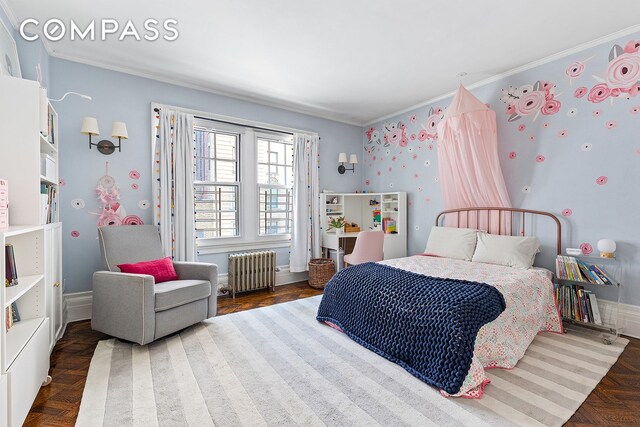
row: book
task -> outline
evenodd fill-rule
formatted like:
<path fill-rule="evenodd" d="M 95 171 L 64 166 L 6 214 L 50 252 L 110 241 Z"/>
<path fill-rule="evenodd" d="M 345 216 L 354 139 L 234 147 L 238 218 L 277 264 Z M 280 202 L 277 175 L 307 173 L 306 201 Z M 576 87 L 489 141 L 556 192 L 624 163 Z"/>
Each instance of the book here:
<path fill-rule="evenodd" d="M 17 305 L 16 301 L 11 304 L 11 308 L 12 322 L 14 324 L 20 321 L 21 320 Z"/>
<path fill-rule="evenodd" d="M 597 301 L 595 294 L 592 292 L 588 292 L 589 299 L 590 301 L 590 305 L 593 312 L 593 323 L 600 325 L 602 325 L 602 321 L 600 313 L 598 308 Z"/>
<path fill-rule="evenodd" d="M 8 287 L 14 286 L 19 284 L 18 276 L 15 261 L 15 257 L 14 248 L 12 244 L 5 244 L 5 286 Z"/>

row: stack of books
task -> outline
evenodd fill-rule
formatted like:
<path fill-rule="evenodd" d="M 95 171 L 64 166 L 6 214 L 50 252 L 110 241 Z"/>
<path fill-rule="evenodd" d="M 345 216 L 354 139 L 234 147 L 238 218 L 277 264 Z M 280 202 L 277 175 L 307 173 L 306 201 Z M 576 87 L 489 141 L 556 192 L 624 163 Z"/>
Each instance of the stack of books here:
<path fill-rule="evenodd" d="M 18 285 L 18 277 L 15 260 L 14 249 L 12 244 L 5 244 L 5 286 L 8 287 Z"/>
<path fill-rule="evenodd" d="M 575 320 L 582 322 L 602 325 L 602 321 L 595 294 L 579 285 L 556 285 L 556 298 L 559 310 L 563 318 Z"/>
<path fill-rule="evenodd" d="M 57 214 L 56 215 L 57 207 L 57 198 L 56 196 L 57 190 L 56 186 L 47 184 L 41 184 L 41 224 L 48 224 L 56 222 Z"/>
<path fill-rule="evenodd" d="M 397 232 L 396 227 L 396 222 L 394 219 L 390 218 L 383 218 L 382 220 L 382 224 L 384 233 L 395 233 Z"/>
<path fill-rule="evenodd" d="M 579 282 L 584 282 L 594 284 L 614 286 L 617 283 L 605 272 L 603 268 L 597 265 L 588 263 L 574 257 L 558 255 L 556 259 L 556 276 L 560 279 L 564 279 Z"/>

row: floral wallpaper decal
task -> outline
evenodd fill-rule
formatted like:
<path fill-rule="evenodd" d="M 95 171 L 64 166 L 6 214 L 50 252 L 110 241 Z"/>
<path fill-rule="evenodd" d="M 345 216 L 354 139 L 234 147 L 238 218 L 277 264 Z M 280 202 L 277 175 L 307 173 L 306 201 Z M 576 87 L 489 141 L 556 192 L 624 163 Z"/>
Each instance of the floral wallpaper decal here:
<path fill-rule="evenodd" d="M 601 176 L 596 179 L 596 183 L 599 185 L 603 185 L 607 184 L 608 180 L 609 179 L 605 176 Z"/>
<path fill-rule="evenodd" d="M 140 178 L 140 173 L 136 170 L 131 170 L 129 173 L 129 177 L 132 179 L 137 180 Z"/>
<path fill-rule="evenodd" d="M 569 78 L 570 85 L 572 85 L 574 79 L 578 77 L 585 71 L 586 67 L 586 63 L 594 57 L 592 56 L 582 61 L 576 61 L 569 65 L 565 71 L 566 74 Z"/>
<path fill-rule="evenodd" d="M 75 230 L 74 230 L 70 232 L 70 235 L 74 238 L 76 238 L 80 236 L 80 235 L 79 231 Z"/>
<path fill-rule="evenodd" d="M 508 90 L 502 89 L 502 95 L 501 99 L 507 106 L 505 113 L 509 116 L 508 121 L 512 122 L 520 119 L 524 116 L 533 116 L 533 122 L 541 115 L 553 115 L 559 112 L 561 104 L 556 98 L 561 94 L 555 94 L 555 85 L 547 81 L 538 80 L 534 85 L 524 85 L 517 87 L 510 86 Z"/>
<path fill-rule="evenodd" d="M 150 202 L 147 200 L 140 200 L 138 204 L 139 208 L 142 209 L 148 209 L 150 206 Z"/>
<path fill-rule="evenodd" d="M 71 201 L 71 206 L 75 209 L 83 209 L 85 206 L 85 202 L 84 200 L 80 198 L 76 198 Z"/>
<path fill-rule="evenodd" d="M 567 217 L 572 215 L 572 210 L 568 208 L 564 209 L 563 209 L 561 213 L 562 215 Z"/>
<path fill-rule="evenodd" d="M 575 98 L 581 98 L 585 95 L 587 94 L 588 90 L 586 87 L 582 86 L 575 90 L 574 95 Z"/>
<path fill-rule="evenodd" d="M 374 127 L 370 127 L 365 133 L 367 137 L 368 143 L 368 144 L 375 143 L 379 145 L 380 143 L 381 145 L 380 137 L 378 132 Z M 386 147 L 390 144 L 385 144 Z"/>
<path fill-rule="evenodd" d="M 418 140 L 422 142 L 429 140 L 434 140 L 434 141 L 438 139 L 437 131 L 437 127 L 440 122 L 444 116 L 444 109 L 439 107 L 435 108 L 431 107 L 429 111 L 427 120 L 425 125 L 421 125 L 423 126 L 418 135 Z"/>
<path fill-rule="evenodd" d="M 636 96 L 640 90 L 640 40 L 631 40 L 623 47 L 617 44 L 612 47 L 609 53 L 609 61 L 604 78 L 595 75 L 593 76 L 599 83 L 592 87 L 587 98 L 591 103 L 599 103 L 609 98 L 613 99 L 618 97 L 623 96 L 629 99 Z"/>
<path fill-rule="evenodd" d="M 406 135 L 406 125 L 400 121 L 396 122 L 392 122 L 383 124 L 384 135 L 383 133 L 384 146 L 394 145 L 397 147 L 406 147 L 408 144 L 408 139 Z"/>

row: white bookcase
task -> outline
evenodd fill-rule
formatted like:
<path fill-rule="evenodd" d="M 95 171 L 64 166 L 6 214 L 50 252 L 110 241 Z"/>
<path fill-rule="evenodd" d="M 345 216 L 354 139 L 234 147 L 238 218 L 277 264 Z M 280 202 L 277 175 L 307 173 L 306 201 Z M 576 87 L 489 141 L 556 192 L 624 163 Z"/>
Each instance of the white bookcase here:
<path fill-rule="evenodd" d="M 395 223 L 395 232 L 385 234 L 384 243 L 384 258 L 389 259 L 403 257 L 407 254 L 407 205 L 405 192 L 390 192 L 388 193 L 322 193 L 320 200 L 322 239 L 322 247 L 326 249 L 336 249 L 344 246 L 341 241 L 348 239 L 353 239 L 357 237 L 357 232 L 348 232 L 341 234 L 336 234 L 335 230 L 329 230 L 328 225 L 329 221 L 336 216 L 343 217 L 350 223 L 357 223 L 361 231 L 377 229 L 382 230 L 383 219 L 392 219 Z M 380 211 L 379 222 L 374 215 L 374 211 Z"/>
<path fill-rule="evenodd" d="M 59 221 L 58 168 L 58 117 L 46 96 L 46 90 L 40 88 L 38 82 L 2 76 L 0 80 L 0 125 L 3 135 L 0 141 L 0 178 L 8 180 L 9 198 L 9 229 L 0 230 L 0 277 L 5 278 L 5 243 L 13 246 L 19 285 L 1 288 L 0 299 L 2 322 L 0 329 L 0 409 L 0 425 L 21 426 L 41 386 L 48 383 L 49 355 L 63 329 L 62 306 L 61 237 L 62 226 Z M 50 198 L 41 195 L 41 186 L 47 186 L 55 191 L 51 201 L 56 207 L 47 219 L 43 205 Z M 7 309 L 12 303 L 16 303 L 21 318 L 7 331 Z M 41 155 L 48 155 L 49 167 L 41 170 Z"/>

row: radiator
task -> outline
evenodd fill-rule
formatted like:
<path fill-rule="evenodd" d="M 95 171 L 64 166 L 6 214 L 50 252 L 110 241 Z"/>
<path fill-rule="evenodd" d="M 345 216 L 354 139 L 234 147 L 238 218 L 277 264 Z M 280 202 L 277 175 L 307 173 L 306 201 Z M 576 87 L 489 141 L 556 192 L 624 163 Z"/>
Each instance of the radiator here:
<path fill-rule="evenodd" d="M 236 293 L 268 288 L 273 291 L 275 286 L 276 262 L 276 255 L 275 251 L 258 251 L 260 252 L 240 253 L 229 254 L 228 277 L 228 286 L 234 299 Z"/>

